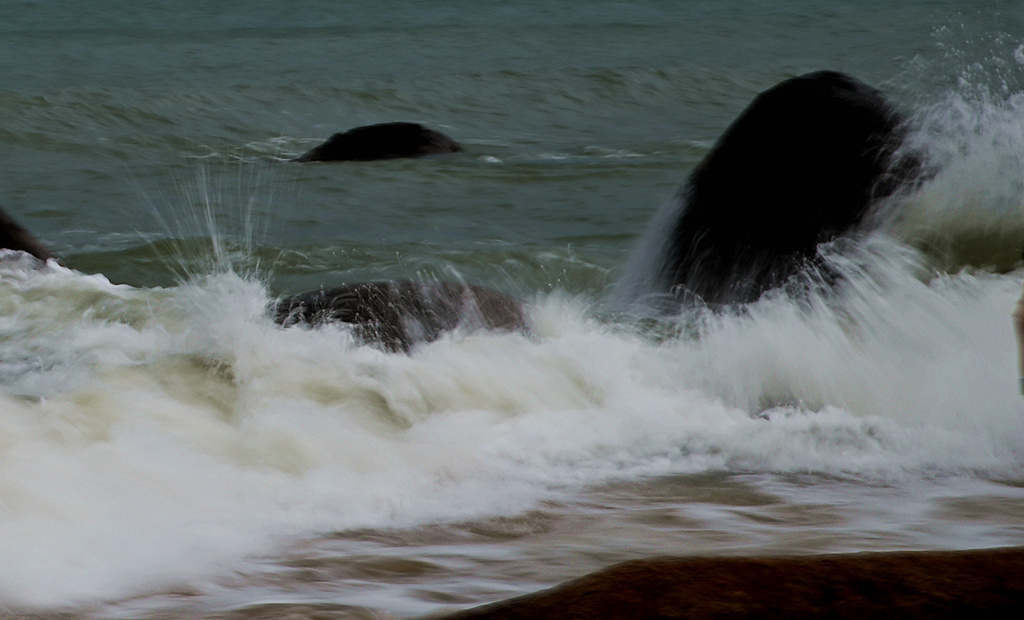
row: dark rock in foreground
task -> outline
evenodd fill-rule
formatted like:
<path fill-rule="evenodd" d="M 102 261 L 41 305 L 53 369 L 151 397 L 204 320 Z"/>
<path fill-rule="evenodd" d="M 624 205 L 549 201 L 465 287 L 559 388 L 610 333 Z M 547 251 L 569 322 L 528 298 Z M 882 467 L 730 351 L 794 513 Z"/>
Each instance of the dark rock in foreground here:
<path fill-rule="evenodd" d="M 1020 618 L 1024 612 L 1024 547 L 968 551 L 873 553 L 776 558 L 663 558 L 626 562 L 548 590 L 447 616 L 447 620 L 616 620 L 742 618 L 800 620 L 809 618 L 858 619 Z"/>
<path fill-rule="evenodd" d="M 339 322 L 354 325 L 357 338 L 368 344 L 378 344 L 391 351 L 409 351 L 414 344 L 433 341 L 445 333 L 459 328 L 470 330 L 483 329 L 509 331 L 526 331 L 526 323 L 521 304 L 516 300 L 499 292 L 475 285 L 452 282 L 381 281 L 355 284 L 288 297 L 280 301 L 274 311 L 276 321 L 286 327 L 298 324 L 315 325 L 330 322 Z"/>
<path fill-rule="evenodd" d="M 354 128 L 342 133 L 336 133 L 325 142 L 292 161 L 301 162 L 344 161 L 366 161 L 416 157 L 434 154 L 454 153 L 463 151 L 463 147 L 446 135 L 415 123 L 398 122 L 372 125 Z"/>

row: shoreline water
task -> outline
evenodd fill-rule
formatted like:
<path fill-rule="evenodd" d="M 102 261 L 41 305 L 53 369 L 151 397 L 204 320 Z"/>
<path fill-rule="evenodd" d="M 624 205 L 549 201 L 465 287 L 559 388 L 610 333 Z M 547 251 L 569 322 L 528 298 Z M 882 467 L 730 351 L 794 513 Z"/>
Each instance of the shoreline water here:
<path fill-rule="evenodd" d="M 260 616 L 263 612 L 415 617 L 531 593 L 620 562 L 652 556 L 757 556 L 1014 547 L 1024 544 L 1024 427 L 1009 314 L 1024 279 L 1018 248 L 1024 245 L 1022 15 L 1005 3 L 939 2 L 758 5 L 737 1 L 531 2 L 502 6 L 447 0 L 343 6 L 329 0 L 196 4 L 50 1 L 1 5 L 0 203 L 68 263 L 35 271 L 0 262 L 0 595 L 0 613 L 68 619 Z M 605 305 L 642 230 L 753 95 L 789 77 L 818 69 L 840 69 L 882 90 L 912 118 L 915 139 L 937 171 L 898 220 L 854 254 L 832 253 L 851 285 L 841 297 L 767 298 L 736 313 L 687 312 L 669 320 L 623 316 Z M 345 328 L 280 330 L 264 313 L 281 296 L 359 281 L 422 278 L 475 282 L 525 300 L 534 335 L 454 334 L 400 356 L 360 345 Z M 280 162 L 351 126 L 405 120 L 440 129 L 467 147 L 452 158 L 303 167 Z"/>

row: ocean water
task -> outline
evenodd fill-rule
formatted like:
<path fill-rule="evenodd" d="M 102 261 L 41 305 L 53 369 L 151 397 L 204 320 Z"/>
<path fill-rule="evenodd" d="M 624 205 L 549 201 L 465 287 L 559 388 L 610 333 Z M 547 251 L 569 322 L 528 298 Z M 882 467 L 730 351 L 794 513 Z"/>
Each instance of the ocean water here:
<path fill-rule="evenodd" d="M 0 271 L 0 617 L 122 618 L 421 617 L 534 591 L 619 561 L 655 555 L 803 554 L 906 549 L 961 549 L 1024 544 L 1024 408 L 1009 317 L 1024 279 L 1024 2 L 836 2 L 662 1 L 217 2 L 24 0 L 0 3 L 0 204 L 63 258 L 41 270 L 8 255 Z M 794 299 L 774 294 L 735 312 L 654 318 L 618 313 L 609 304 L 654 216 L 752 97 L 784 79 L 817 69 L 839 69 L 877 87 L 913 120 L 912 141 L 935 173 L 857 247 L 823 249 L 847 281 L 840 295 Z M 266 315 L 267 304 L 283 294 L 384 278 L 458 279 L 499 289 L 525 301 L 532 334 L 455 334 L 403 355 L 358 345 L 344 327 L 281 330 Z M 467 151 L 450 157 L 365 163 L 297 165 L 285 161 L 350 126 L 398 120 L 419 122 L 452 135 Z"/>

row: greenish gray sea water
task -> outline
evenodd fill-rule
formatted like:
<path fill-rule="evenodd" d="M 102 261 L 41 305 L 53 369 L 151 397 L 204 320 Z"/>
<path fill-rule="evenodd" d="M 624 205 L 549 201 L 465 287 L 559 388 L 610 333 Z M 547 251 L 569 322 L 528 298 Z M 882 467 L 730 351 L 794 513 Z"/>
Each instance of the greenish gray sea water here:
<path fill-rule="evenodd" d="M 970 548 L 1024 544 L 1024 421 L 1009 314 L 1021 288 L 1024 229 L 1024 2 L 657 1 L 220 2 L 23 0 L 0 3 L 0 204 L 61 256 L 67 268 L 0 268 L 0 615 L 94 618 L 423 616 L 532 591 L 622 560 L 653 555 L 799 554 L 870 550 Z M 604 307 L 649 221 L 753 96 L 784 79 L 819 69 L 842 70 L 880 89 L 913 120 L 913 141 L 938 171 L 863 249 L 870 277 L 856 282 L 840 310 L 825 300 L 766 299 L 737 315 L 686 314 L 668 322 L 613 315 Z M 525 299 L 534 335 L 455 335 L 401 356 L 357 345 L 345 329 L 282 330 L 263 311 L 278 295 L 383 278 L 463 279 Z M 447 133 L 467 147 L 463 154 L 414 160 L 302 165 L 286 162 L 339 130 L 388 120 L 418 122 Z"/>

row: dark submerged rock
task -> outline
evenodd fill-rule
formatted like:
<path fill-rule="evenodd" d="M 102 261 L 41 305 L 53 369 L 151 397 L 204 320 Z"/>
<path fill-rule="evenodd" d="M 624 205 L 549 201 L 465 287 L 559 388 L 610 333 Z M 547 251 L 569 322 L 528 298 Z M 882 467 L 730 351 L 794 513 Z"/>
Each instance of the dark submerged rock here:
<path fill-rule="evenodd" d="M 1024 548 L 961 551 L 874 553 L 778 558 L 660 558 L 625 562 L 548 590 L 449 615 L 448 620 L 615 620 L 743 618 L 760 619 L 876 619 L 1017 618 L 1024 607 Z"/>
<path fill-rule="evenodd" d="M 0 206 L 0 248 L 25 252 L 40 260 L 56 259 L 57 257 L 33 235 L 10 216 L 4 209 Z"/>
<path fill-rule="evenodd" d="M 463 147 L 446 135 L 414 123 L 396 122 L 357 127 L 342 133 L 336 133 L 325 142 L 292 161 L 301 162 L 340 161 L 366 161 L 417 157 L 434 154 L 454 153 L 463 151 Z"/>
<path fill-rule="evenodd" d="M 314 325 L 330 322 L 339 322 L 353 325 L 356 336 L 365 343 L 378 344 L 387 350 L 408 352 L 414 344 L 434 341 L 446 333 L 458 328 L 470 330 L 482 329 L 508 331 L 525 331 L 527 327 L 521 304 L 516 300 L 500 292 L 469 284 L 450 282 L 381 281 L 354 284 L 292 296 L 281 300 L 274 309 L 274 320 L 285 327 L 299 324 Z"/>
<path fill-rule="evenodd" d="M 827 70 L 790 79 L 760 94 L 727 130 L 681 188 L 677 200 L 679 213 L 655 278 L 660 289 L 682 299 L 696 299 L 711 305 L 756 301 L 765 291 L 780 286 L 814 259 L 818 245 L 856 230 L 873 207 L 913 177 L 918 165 L 912 156 L 895 161 L 904 132 L 904 119 L 878 91 L 849 76 Z"/>

